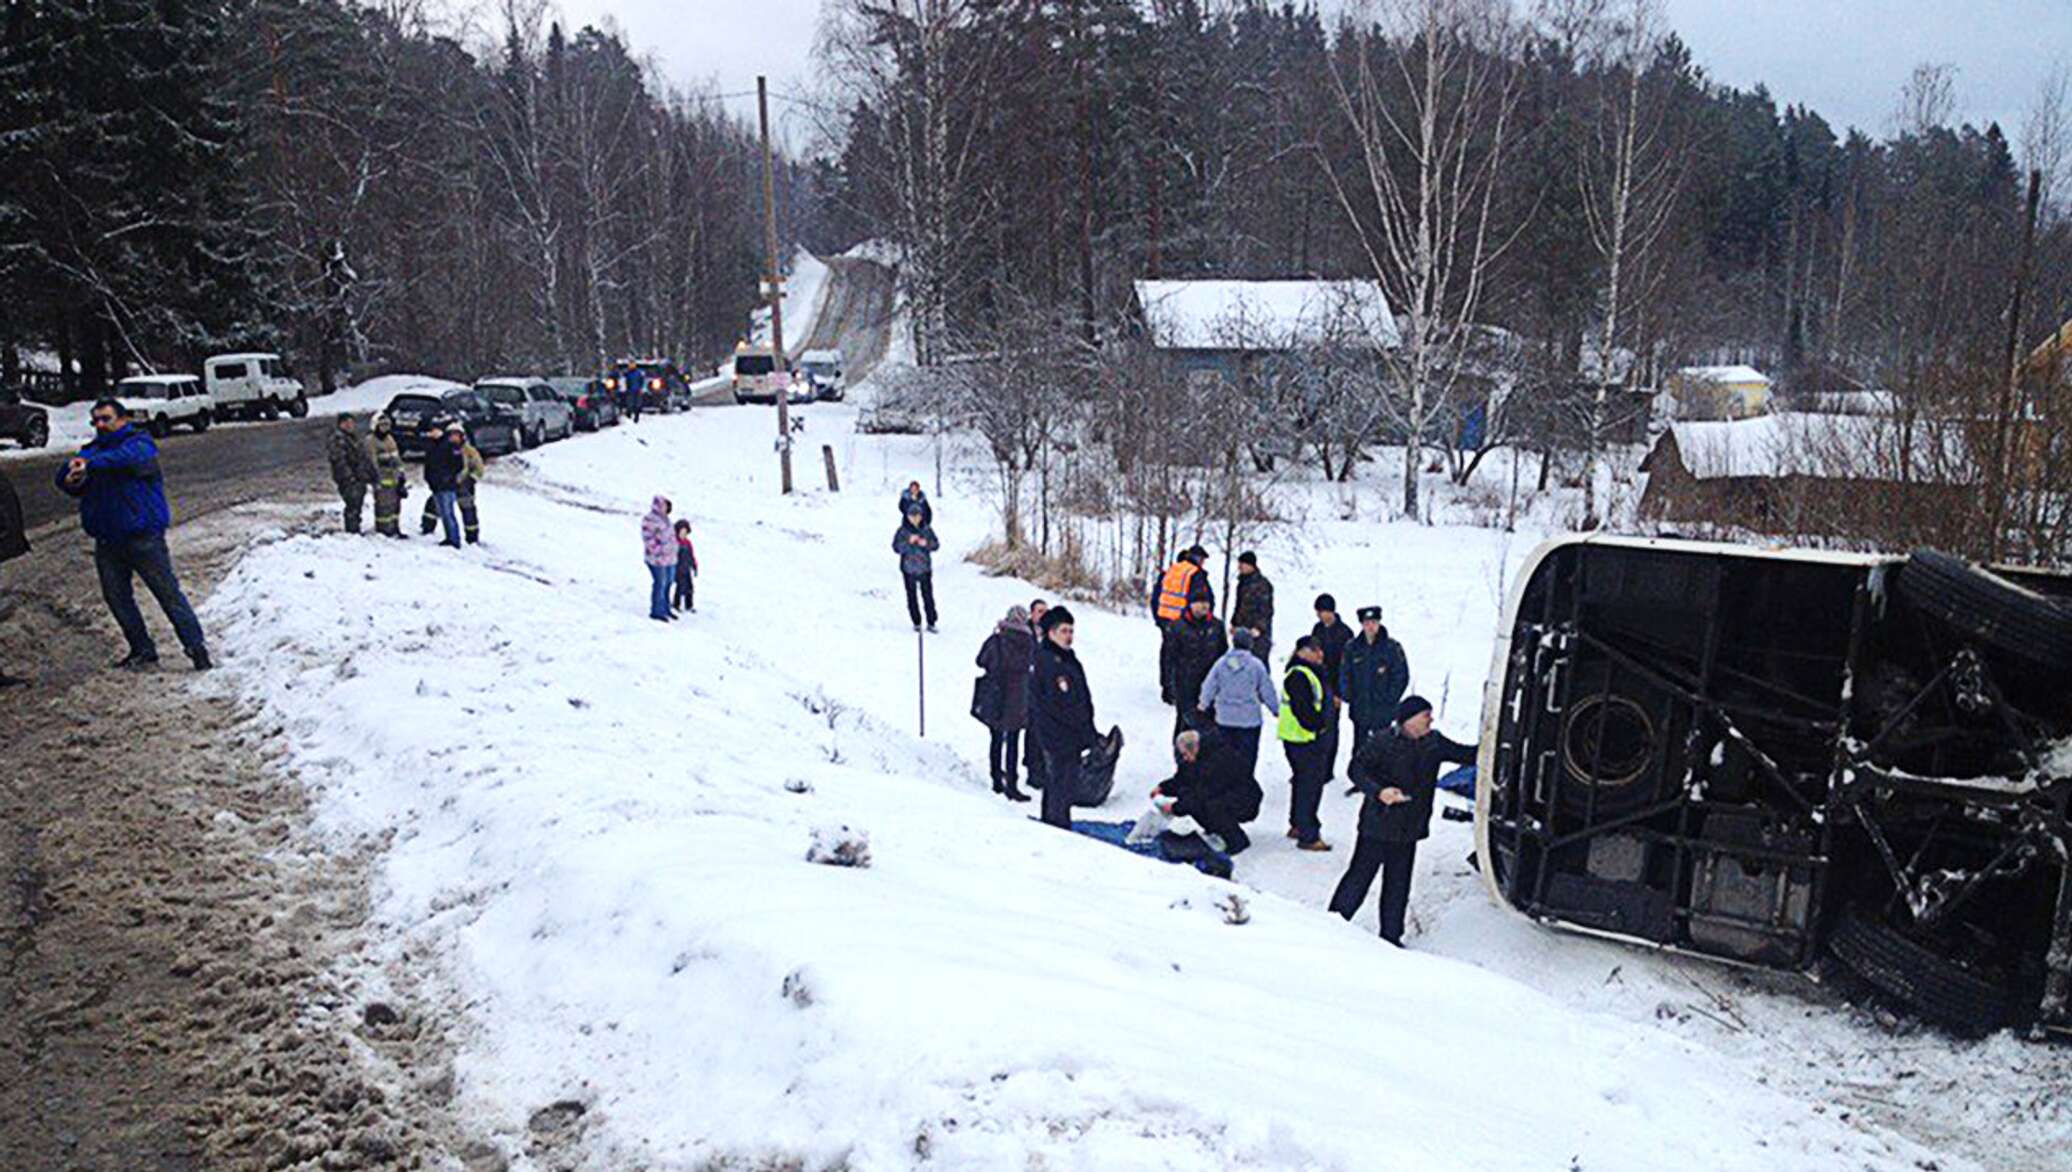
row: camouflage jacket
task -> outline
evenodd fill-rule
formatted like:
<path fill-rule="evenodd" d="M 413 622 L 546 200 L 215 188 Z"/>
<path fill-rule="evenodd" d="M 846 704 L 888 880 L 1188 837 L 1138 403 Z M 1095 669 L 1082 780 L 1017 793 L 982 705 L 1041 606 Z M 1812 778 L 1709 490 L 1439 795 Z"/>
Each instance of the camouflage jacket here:
<path fill-rule="evenodd" d="M 335 428 L 327 439 L 326 451 L 331 474 L 335 483 L 342 487 L 371 484 L 377 476 L 375 465 L 367 447 L 358 436 Z"/>

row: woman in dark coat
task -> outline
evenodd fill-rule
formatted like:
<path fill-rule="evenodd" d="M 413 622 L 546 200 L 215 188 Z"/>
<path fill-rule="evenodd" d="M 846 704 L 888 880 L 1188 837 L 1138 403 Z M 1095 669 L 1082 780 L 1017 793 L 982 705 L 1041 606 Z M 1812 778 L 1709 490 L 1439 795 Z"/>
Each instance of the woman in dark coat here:
<path fill-rule="evenodd" d="M 1029 722 L 1029 690 L 1034 650 L 1027 609 L 1019 605 L 1011 607 L 981 648 L 976 663 L 984 672 L 976 714 L 991 730 L 989 761 L 993 790 L 1018 803 L 1031 800 L 1018 786 L 1017 765 L 1020 758 L 1020 739 Z"/>

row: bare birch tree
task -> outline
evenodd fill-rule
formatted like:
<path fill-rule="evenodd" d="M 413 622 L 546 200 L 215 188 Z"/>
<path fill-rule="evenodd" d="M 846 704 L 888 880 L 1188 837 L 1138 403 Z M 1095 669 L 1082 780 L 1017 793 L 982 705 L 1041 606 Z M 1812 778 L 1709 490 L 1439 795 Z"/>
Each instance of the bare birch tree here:
<path fill-rule="evenodd" d="M 894 197 L 896 243 L 904 250 L 899 276 L 910 308 L 916 358 L 924 366 L 943 358 L 951 338 L 951 298 L 961 267 L 975 263 L 988 221 L 978 211 L 993 176 L 982 175 L 982 136 L 988 132 L 1001 43 L 983 26 L 992 6 L 982 0 L 840 0 L 825 7 L 819 43 L 836 88 L 847 100 L 867 105 L 885 118 L 892 173 L 883 178 Z"/>
<path fill-rule="evenodd" d="M 2045 223 L 2053 221 L 2060 212 L 2060 204 L 2065 200 L 2066 168 L 2072 165 L 2072 67 L 2060 58 L 2045 77 L 2024 114 L 2020 135 L 2021 156 L 2024 168 L 2038 171 L 2042 176 L 2040 213 Z"/>
<path fill-rule="evenodd" d="M 1418 515 L 1418 474 L 1434 423 L 1454 406 L 1464 353 L 1471 343 L 1495 264 L 1516 233 L 1498 222 L 1497 190 L 1509 147 L 1519 92 L 1514 23 L 1508 0 L 1393 0 L 1381 9 L 1379 23 L 1362 7 L 1360 23 L 1346 25 L 1331 70 L 1332 89 L 1356 150 L 1349 166 L 1320 150 L 1330 187 L 1370 268 L 1399 312 L 1400 344 L 1386 353 L 1392 393 L 1383 400 L 1404 441 L 1403 511 Z"/>
<path fill-rule="evenodd" d="M 1616 9 L 1594 22 L 1592 62 L 1599 74 L 1599 92 L 1578 174 L 1590 239 L 1604 266 L 1598 345 L 1599 363 L 1584 418 L 1584 528 L 1597 528 L 1602 521 L 1597 483 L 1607 429 L 1610 425 L 1617 356 L 1624 340 L 1622 311 L 1633 298 L 1633 277 L 1647 262 L 1672 220 L 1683 182 L 1685 150 L 1674 120 L 1670 89 L 1655 66 L 1663 33 L 1662 0 L 1616 0 Z"/>
<path fill-rule="evenodd" d="M 502 207 L 520 241 L 518 256 L 532 274 L 529 290 L 541 351 L 558 363 L 564 356 L 560 311 L 561 289 L 562 224 L 554 196 L 555 145 L 547 111 L 542 106 L 542 79 L 538 68 L 547 0 L 503 0 L 500 11 L 504 24 L 504 64 L 494 100 L 480 109 L 481 135 L 503 191 Z"/>

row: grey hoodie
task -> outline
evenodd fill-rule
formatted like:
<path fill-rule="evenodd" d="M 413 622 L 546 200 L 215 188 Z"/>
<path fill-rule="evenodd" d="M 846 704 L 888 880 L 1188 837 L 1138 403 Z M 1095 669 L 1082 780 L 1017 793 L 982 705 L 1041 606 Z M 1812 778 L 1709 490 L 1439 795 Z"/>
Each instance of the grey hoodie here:
<path fill-rule="evenodd" d="M 1204 681 L 1200 692 L 1199 707 L 1204 711 L 1213 711 L 1216 725 L 1235 728 L 1258 728 L 1264 724 L 1263 710 L 1278 712 L 1279 698 L 1271 673 L 1263 661 L 1250 651 L 1231 648 L 1215 662 Z"/>

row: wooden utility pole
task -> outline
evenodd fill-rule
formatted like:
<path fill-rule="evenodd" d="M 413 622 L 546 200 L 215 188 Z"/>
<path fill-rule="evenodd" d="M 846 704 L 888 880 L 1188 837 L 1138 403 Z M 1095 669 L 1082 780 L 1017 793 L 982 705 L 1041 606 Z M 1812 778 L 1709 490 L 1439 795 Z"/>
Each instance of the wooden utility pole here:
<path fill-rule="evenodd" d="M 2011 480 L 2010 434 L 2019 402 L 2018 387 L 2024 372 L 2020 357 L 2023 303 L 2030 273 L 2040 198 L 2041 170 L 2030 171 L 2024 225 L 2007 318 L 2008 331 L 1998 408 L 1995 414 L 1989 480 L 1987 555 L 1990 561 L 1998 561 L 2004 549 L 2006 504 Z"/>
<path fill-rule="evenodd" d="M 778 252 L 778 238 L 774 199 L 774 165 L 770 141 L 766 78 L 760 75 L 756 81 L 762 146 L 768 271 L 767 292 L 771 316 L 771 332 L 773 355 L 773 378 L 777 381 L 776 395 L 778 440 L 777 447 L 780 459 L 782 494 L 793 493 L 792 441 L 788 410 L 789 390 L 789 366 L 784 347 L 782 315 L 782 295 L 783 283 Z"/>

